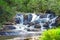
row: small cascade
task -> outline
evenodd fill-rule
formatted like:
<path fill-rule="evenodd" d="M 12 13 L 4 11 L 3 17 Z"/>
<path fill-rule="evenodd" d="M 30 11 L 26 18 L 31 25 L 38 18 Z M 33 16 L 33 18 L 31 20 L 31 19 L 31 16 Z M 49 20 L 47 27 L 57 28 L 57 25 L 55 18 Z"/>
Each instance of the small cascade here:
<path fill-rule="evenodd" d="M 44 29 L 46 29 L 44 25 L 47 23 L 47 27 L 51 28 L 55 26 L 56 26 L 55 23 L 58 16 L 55 16 L 55 17 L 52 14 L 48 14 L 45 16 L 43 15 L 44 17 L 41 17 L 42 15 L 36 15 L 36 14 L 29 14 L 27 15 L 27 19 L 24 20 L 24 18 L 25 16 L 23 16 L 23 14 L 17 14 L 15 18 L 16 25 L 11 25 L 15 27 L 15 29 L 12 30 L 10 30 L 10 32 L 3 32 L 2 33 L 0 32 L 0 34 L 2 34 L 2 35 L 4 34 L 4 35 L 15 35 L 15 34 L 18 35 L 20 32 L 29 32 L 27 31 L 29 29 L 29 30 L 34 30 L 35 29 L 35 25 L 38 24 L 41 30 L 41 31 L 44 31 Z M 27 24 L 24 24 L 25 23 L 25 20 L 27 21 Z M 30 24 L 32 24 L 31 26 Z M 27 19 L 29 19 L 27 20 Z M 52 15 L 52 16 L 51 15 Z M 54 25 L 53 24 L 54 24 Z M 30 26 L 29 25 L 30 25 Z"/>
<path fill-rule="evenodd" d="M 52 24 L 57 25 L 55 24 L 54 24 L 58 16 L 54 17 L 53 19 L 49 20 L 50 22 L 49 27 L 52 28 L 53 27 Z"/>
<path fill-rule="evenodd" d="M 36 19 L 37 15 L 36 14 L 32 14 L 32 18 L 31 22 L 34 22 Z"/>
<path fill-rule="evenodd" d="M 48 26 L 49 25 L 48 27 L 51 28 L 53 27 L 52 24 L 54 24 L 57 17 L 58 16 L 54 17 L 52 14 L 47 14 L 42 16 L 44 17 L 40 17 L 43 15 L 30 14 L 28 14 L 28 18 L 27 22 L 30 23 L 30 22 L 34 23 L 38 22 L 36 23 L 39 24 L 41 27 L 42 32 L 44 29 L 44 24 L 47 22 L 49 22 Z M 24 23 L 23 19 L 24 21 L 24 16 L 21 14 L 17 14 L 16 18 L 19 19 L 19 24 L 15 25 L 17 26 L 16 29 L 17 27 L 17 31 L 18 29 L 27 31 L 27 29 L 30 29 L 28 28 L 33 29 L 34 29 L 35 24 L 30 26 L 29 28 L 28 26 L 29 24 L 24 25 L 23 23 Z M 55 18 L 49 19 L 52 17 L 53 17 Z M 53 16 L 51 16 L 51 15 L 52 15 Z M 26 19 L 25 18 L 25 20 L 26 20 Z M 17 21 L 18 21 L 18 20 L 17 19 Z"/>
<path fill-rule="evenodd" d="M 32 18 L 32 14 L 29 14 L 28 17 L 28 22 L 31 22 Z"/>
<path fill-rule="evenodd" d="M 17 14 L 15 18 L 17 24 L 23 24 L 23 22 L 24 18 L 22 14 Z"/>
<path fill-rule="evenodd" d="M 47 18 L 50 18 L 48 17 L 52 14 L 47 14 Z"/>
<path fill-rule="evenodd" d="M 43 31 L 44 30 L 43 23 L 40 23 L 41 27 L 41 31 Z"/>

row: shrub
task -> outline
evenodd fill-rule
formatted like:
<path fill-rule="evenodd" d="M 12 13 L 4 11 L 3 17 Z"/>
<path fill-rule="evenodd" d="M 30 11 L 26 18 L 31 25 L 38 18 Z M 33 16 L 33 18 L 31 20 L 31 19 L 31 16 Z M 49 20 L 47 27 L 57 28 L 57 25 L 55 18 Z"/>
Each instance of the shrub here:
<path fill-rule="evenodd" d="M 46 31 L 42 33 L 42 37 L 38 39 L 41 40 L 60 40 L 60 29 L 52 29 L 47 31 Z"/>

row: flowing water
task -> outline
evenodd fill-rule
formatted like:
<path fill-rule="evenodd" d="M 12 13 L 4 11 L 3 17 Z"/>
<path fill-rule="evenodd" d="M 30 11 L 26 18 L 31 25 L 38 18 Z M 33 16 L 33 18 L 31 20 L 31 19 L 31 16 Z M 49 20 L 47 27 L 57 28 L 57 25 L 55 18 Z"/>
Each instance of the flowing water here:
<path fill-rule="evenodd" d="M 16 25 L 12 25 L 17 29 L 11 30 L 13 32 L 3 32 L 1 33 L 0 31 L 0 34 L 4 34 L 3 35 L 5 34 L 6 37 L 6 35 L 10 36 L 14 35 L 21 36 L 23 34 L 25 34 L 25 37 L 26 36 L 28 32 L 27 29 L 33 30 L 34 28 L 35 30 L 34 26 L 36 25 L 33 25 L 29 27 L 27 26 L 30 24 L 24 25 L 24 16 L 21 14 L 17 14 L 15 18 L 16 18 Z M 47 16 L 42 18 L 40 18 L 40 14 L 38 17 L 36 14 L 29 14 L 31 15 L 27 14 L 30 15 L 28 17 L 28 21 L 26 22 L 34 22 L 35 24 L 35 21 L 38 21 L 38 24 L 42 27 L 39 29 L 42 29 L 38 31 L 44 31 L 45 28 L 44 25 L 46 22 L 49 22 L 48 27 L 50 28 L 54 27 L 51 25 L 54 24 L 58 16 L 54 17 L 53 17 L 51 20 L 49 16 L 52 14 L 47 14 Z M 31 33 L 30 35 L 32 35 Z M 36 35 L 37 35 L 37 34 L 36 33 Z M 24 36 L 24 35 L 23 35 L 23 36 Z"/>

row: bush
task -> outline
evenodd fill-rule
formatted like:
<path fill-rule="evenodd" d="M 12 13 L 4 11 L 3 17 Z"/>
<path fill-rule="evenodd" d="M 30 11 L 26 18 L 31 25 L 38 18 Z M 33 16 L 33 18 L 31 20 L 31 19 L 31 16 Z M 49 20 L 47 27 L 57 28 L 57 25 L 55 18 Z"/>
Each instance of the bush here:
<path fill-rule="evenodd" d="M 43 32 L 42 37 L 38 39 L 41 40 L 60 40 L 60 29 L 53 29 Z"/>

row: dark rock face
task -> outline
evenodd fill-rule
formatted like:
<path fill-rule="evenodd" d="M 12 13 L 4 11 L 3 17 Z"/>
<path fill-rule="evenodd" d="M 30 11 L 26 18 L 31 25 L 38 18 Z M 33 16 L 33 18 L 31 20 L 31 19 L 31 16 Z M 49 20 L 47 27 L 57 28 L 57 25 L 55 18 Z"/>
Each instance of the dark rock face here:
<path fill-rule="evenodd" d="M 60 26 L 60 15 L 56 20 L 56 25 L 59 26 Z"/>
<path fill-rule="evenodd" d="M 47 29 L 49 29 L 49 23 L 47 21 L 43 26 Z"/>
<path fill-rule="evenodd" d="M 41 28 L 41 25 L 40 24 L 36 24 L 34 28 Z"/>

